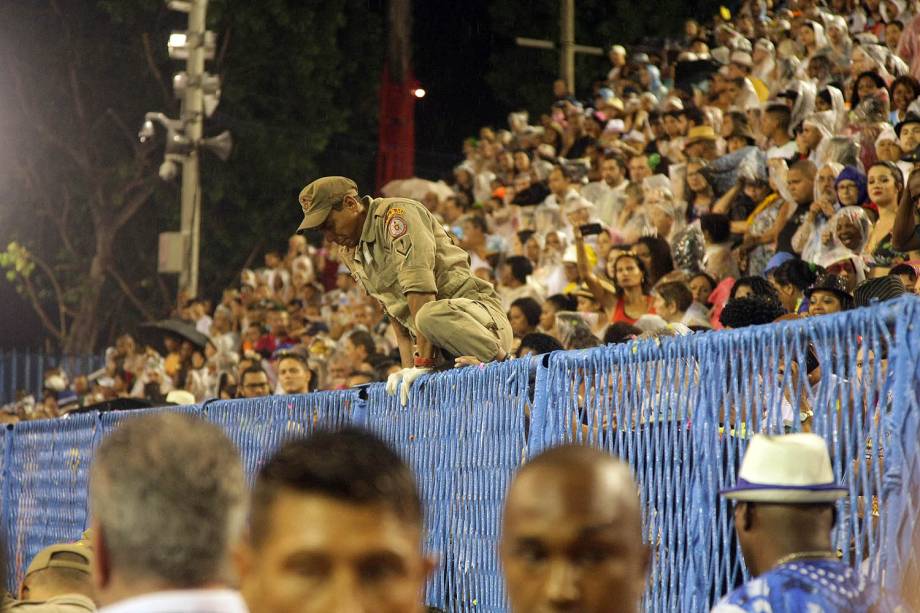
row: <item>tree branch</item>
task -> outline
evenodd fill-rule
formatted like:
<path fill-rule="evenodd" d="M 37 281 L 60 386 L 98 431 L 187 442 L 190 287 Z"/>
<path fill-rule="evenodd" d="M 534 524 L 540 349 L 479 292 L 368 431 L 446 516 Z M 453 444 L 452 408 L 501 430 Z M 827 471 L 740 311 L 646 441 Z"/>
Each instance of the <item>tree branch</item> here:
<path fill-rule="evenodd" d="M 69 311 L 64 300 L 64 292 L 52 268 L 43 259 L 29 251 L 29 259 L 37 265 L 44 273 L 47 277 L 53 289 L 57 303 L 61 334 L 63 336 L 67 326 L 65 317 Z"/>
<path fill-rule="evenodd" d="M 29 118 L 28 122 L 45 141 L 67 154 L 78 167 L 85 172 L 89 172 L 90 165 L 89 160 L 66 140 L 62 138 L 42 120 L 34 110 L 37 107 L 28 100 L 20 72 L 13 65 L 9 60 L 6 64 L 13 83 L 13 88 L 18 102 L 24 115 Z"/>
<path fill-rule="evenodd" d="M 122 207 L 113 218 L 112 223 L 112 232 L 117 233 L 141 208 L 151 197 L 155 189 L 153 179 L 148 179 L 142 189 L 124 203 Z"/>
<path fill-rule="evenodd" d="M 172 97 L 161 72 L 157 67 L 152 48 L 150 36 L 149 32 L 144 32 L 141 37 L 146 59 L 147 65 L 152 75 L 158 84 L 160 88 L 166 107 L 173 107 L 173 102 Z"/>
<path fill-rule="evenodd" d="M 128 299 L 141 313 L 147 320 L 151 320 L 155 319 L 153 312 L 139 299 L 119 272 L 115 269 L 114 265 L 110 265 L 107 271 L 114 280 L 124 294 Z"/>
<path fill-rule="evenodd" d="M 139 141 L 137 136 L 127 125 L 113 108 L 106 109 L 106 114 L 111 118 L 113 122 L 126 137 L 136 155 L 137 155 L 139 147 Z"/>
<path fill-rule="evenodd" d="M 53 337 L 59 341 L 63 340 L 64 335 L 63 330 L 60 330 L 55 327 L 38 297 L 34 287 L 28 277 L 23 277 L 23 286 L 35 312 L 36 312 L 43 326 L 51 333 Z"/>
<path fill-rule="evenodd" d="M 222 37 L 220 50 L 215 63 L 217 73 L 221 71 L 226 54 L 228 50 L 232 31 L 232 26 L 228 26 Z"/>

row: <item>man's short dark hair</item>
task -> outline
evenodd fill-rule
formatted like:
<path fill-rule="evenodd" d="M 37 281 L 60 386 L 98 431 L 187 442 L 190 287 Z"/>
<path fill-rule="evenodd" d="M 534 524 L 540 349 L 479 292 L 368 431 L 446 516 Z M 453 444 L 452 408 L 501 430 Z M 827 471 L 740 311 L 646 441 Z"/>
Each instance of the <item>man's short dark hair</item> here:
<path fill-rule="evenodd" d="M 506 261 L 506 265 L 508 265 L 512 276 L 521 283 L 526 283 L 527 279 L 533 272 L 533 265 L 527 257 L 523 256 L 511 256 Z"/>
<path fill-rule="evenodd" d="M 464 220 L 464 222 L 469 223 L 473 226 L 477 228 L 485 234 L 488 233 L 488 226 L 486 220 L 482 217 L 478 215 L 468 215 Z"/>
<path fill-rule="evenodd" d="M 755 325 L 771 323 L 786 313 L 783 307 L 776 302 L 756 295 L 752 295 L 744 298 L 731 299 L 726 303 L 720 316 L 720 320 L 723 325 L 735 329 Z"/>
<path fill-rule="evenodd" d="M 771 273 L 775 281 L 781 285 L 791 285 L 801 290 L 804 290 L 811 286 L 817 280 L 819 269 L 814 265 L 804 261 L 799 258 L 793 258 L 782 263 Z"/>
<path fill-rule="evenodd" d="M 624 156 L 619 152 L 615 150 L 608 150 L 604 155 L 604 160 L 611 160 L 615 161 L 620 168 L 624 173 L 628 171 L 627 162 Z"/>
<path fill-rule="evenodd" d="M 554 305 L 557 311 L 573 311 L 577 310 L 577 299 L 570 294 L 553 294 L 544 301 Z"/>
<path fill-rule="evenodd" d="M 511 303 L 510 307 L 516 307 L 521 310 L 530 326 L 534 326 L 538 325 L 542 309 L 539 303 L 532 298 L 524 297 L 516 300 Z"/>
<path fill-rule="evenodd" d="M 603 344 L 618 344 L 626 342 L 635 338 L 642 334 L 642 330 L 631 324 L 624 322 L 615 322 L 606 329 L 603 339 Z"/>
<path fill-rule="evenodd" d="M 528 349 L 532 350 L 535 354 L 540 355 L 564 349 L 558 340 L 548 334 L 533 332 L 522 337 L 518 351 L 518 356 L 522 355 L 524 351 Z"/>
<path fill-rule="evenodd" d="M 678 311 L 684 312 L 692 305 L 693 299 L 693 294 L 685 283 L 681 281 L 673 281 L 659 284 L 655 290 L 666 303 L 670 303 L 674 305 Z"/>
<path fill-rule="evenodd" d="M 791 109 L 784 104 L 772 104 L 767 107 L 765 112 L 775 117 L 779 125 L 784 131 L 788 131 L 791 124 Z"/>
<path fill-rule="evenodd" d="M 414 477 L 410 469 L 394 450 L 378 437 L 362 429 L 348 427 L 336 432 L 318 432 L 307 438 L 293 440 L 286 443 L 272 456 L 258 474 L 253 490 L 251 504 L 250 538 L 255 545 L 262 543 L 270 532 L 271 510 L 275 501 L 282 492 L 329 497 L 336 500 L 357 505 L 372 505 L 382 507 L 394 513 L 398 518 L 421 528 L 423 517 L 422 505 Z"/>
<path fill-rule="evenodd" d="M 247 375 L 264 375 L 267 379 L 267 374 L 260 366 L 254 365 L 244 370 L 241 374 L 239 383 L 240 387 L 244 386 Z"/>
<path fill-rule="evenodd" d="M 357 347 L 359 346 L 364 348 L 368 356 L 372 356 L 376 354 L 376 345 L 372 335 L 370 333 L 363 330 L 355 330 L 350 333 L 348 338 L 352 345 Z"/>
<path fill-rule="evenodd" d="M 702 111 L 698 108 L 694 106 L 691 106 L 677 112 L 684 116 L 688 122 L 690 122 L 697 126 L 703 125 L 706 122 Z"/>
<path fill-rule="evenodd" d="M 737 279 L 732 288 L 730 294 L 730 299 L 734 299 L 736 294 L 741 287 L 749 287 L 754 295 L 768 299 L 779 304 L 780 300 L 779 295 L 775 287 L 766 279 L 760 276 L 747 276 Z"/>
<path fill-rule="evenodd" d="M 708 233 L 714 243 L 723 243 L 730 239 L 730 219 L 726 214 L 709 213 L 701 215 L 700 220 L 701 228 L 704 233 Z"/>

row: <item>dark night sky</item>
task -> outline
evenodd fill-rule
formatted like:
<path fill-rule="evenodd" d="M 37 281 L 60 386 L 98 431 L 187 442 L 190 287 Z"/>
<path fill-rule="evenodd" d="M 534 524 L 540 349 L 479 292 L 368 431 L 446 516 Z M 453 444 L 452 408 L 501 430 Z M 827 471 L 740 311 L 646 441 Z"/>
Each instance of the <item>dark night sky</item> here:
<path fill-rule="evenodd" d="M 449 173 L 452 167 L 462 159 L 461 146 L 463 138 L 475 134 L 481 125 L 504 125 L 508 110 L 497 103 L 485 81 L 494 41 L 490 32 L 487 0 L 470 0 L 457 3 L 416 1 L 413 20 L 414 50 L 413 62 L 417 79 L 428 93 L 416 106 L 416 174 L 434 179 Z M 28 304 L 18 296 L 10 284 L 0 281 L 0 348 L 21 347 L 40 348 L 43 336 L 40 323 Z"/>
<path fill-rule="evenodd" d="M 493 43 L 489 25 L 488 2 L 484 0 L 468 0 L 464 2 L 415 2 L 413 27 L 415 51 L 413 61 L 417 78 L 428 93 L 416 106 L 416 174 L 434 179 L 437 174 L 448 170 L 462 159 L 461 147 L 464 137 L 475 135 L 481 125 L 503 123 L 508 111 L 497 104 L 485 80 Z"/>

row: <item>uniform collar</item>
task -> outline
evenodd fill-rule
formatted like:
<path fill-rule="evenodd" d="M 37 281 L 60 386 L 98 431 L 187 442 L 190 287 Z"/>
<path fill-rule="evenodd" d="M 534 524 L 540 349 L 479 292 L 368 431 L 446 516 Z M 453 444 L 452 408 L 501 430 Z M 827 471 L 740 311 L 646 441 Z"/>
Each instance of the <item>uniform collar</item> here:
<path fill-rule="evenodd" d="M 360 239 L 362 243 L 374 242 L 376 238 L 375 225 L 376 219 L 379 215 L 374 204 L 373 200 L 370 196 L 366 196 L 362 199 L 368 213 L 367 214 Z"/>

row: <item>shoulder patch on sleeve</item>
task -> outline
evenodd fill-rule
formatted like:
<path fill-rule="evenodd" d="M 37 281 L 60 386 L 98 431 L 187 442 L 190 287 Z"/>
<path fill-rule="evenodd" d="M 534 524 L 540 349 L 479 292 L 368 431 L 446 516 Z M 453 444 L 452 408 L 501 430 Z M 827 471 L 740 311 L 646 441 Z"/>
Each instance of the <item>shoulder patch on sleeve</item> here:
<path fill-rule="evenodd" d="M 386 213 L 386 222 L 388 223 L 394 216 L 399 215 L 404 215 L 405 211 L 401 208 L 397 207 L 393 207 L 388 209 Z"/>
<path fill-rule="evenodd" d="M 407 233 L 408 227 L 404 218 L 399 214 L 388 215 L 387 228 L 388 233 L 393 240 L 401 237 Z"/>

